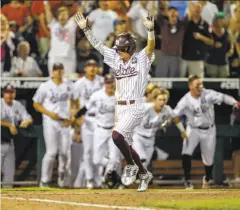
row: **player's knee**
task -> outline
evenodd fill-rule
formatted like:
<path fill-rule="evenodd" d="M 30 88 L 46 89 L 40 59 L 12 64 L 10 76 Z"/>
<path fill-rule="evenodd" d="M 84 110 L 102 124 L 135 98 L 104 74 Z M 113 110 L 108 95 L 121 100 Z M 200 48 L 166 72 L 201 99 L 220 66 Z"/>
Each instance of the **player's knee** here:
<path fill-rule="evenodd" d="M 113 141 L 116 146 L 120 145 L 124 139 L 123 135 L 116 131 L 113 131 L 112 133 L 112 137 Z"/>
<path fill-rule="evenodd" d="M 54 161 L 57 155 L 57 152 L 48 152 L 45 154 L 45 158 L 49 159 L 50 161 Z"/>

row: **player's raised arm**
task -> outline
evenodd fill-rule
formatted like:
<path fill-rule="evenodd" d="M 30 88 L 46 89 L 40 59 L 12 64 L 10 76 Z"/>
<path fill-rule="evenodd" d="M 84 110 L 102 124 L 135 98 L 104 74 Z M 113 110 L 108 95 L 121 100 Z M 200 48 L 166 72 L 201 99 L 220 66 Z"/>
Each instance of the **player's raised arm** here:
<path fill-rule="evenodd" d="M 46 16 L 47 23 L 50 24 L 53 18 L 53 16 L 50 5 L 49 5 L 48 1 L 44 1 L 44 5 Z"/>
<path fill-rule="evenodd" d="M 97 50 L 102 54 L 104 54 L 104 44 L 100 41 L 97 40 L 93 35 L 89 27 L 87 22 L 88 22 L 87 18 L 85 18 L 81 12 L 78 12 L 75 16 L 75 20 L 78 25 L 84 32 L 88 40 L 95 49 Z"/>
<path fill-rule="evenodd" d="M 141 23 L 142 21 L 142 23 L 148 31 L 148 38 L 147 45 L 145 49 L 146 50 L 146 54 L 149 56 L 151 56 L 154 50 L 155 46 L 155 42 L 154 25 L 154 18 L 148 14 L 147 16 L 142 17 Z"/>

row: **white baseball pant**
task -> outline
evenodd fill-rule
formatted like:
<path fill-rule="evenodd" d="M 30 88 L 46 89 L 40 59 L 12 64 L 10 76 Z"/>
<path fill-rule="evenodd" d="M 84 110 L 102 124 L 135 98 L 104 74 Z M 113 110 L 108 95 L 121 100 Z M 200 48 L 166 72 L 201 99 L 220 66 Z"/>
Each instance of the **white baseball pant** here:
<path fill-rule="evenodd" d="M 49 121 L 43 123 L 43 131 L 45 143 L 46 151 L 42 161 L 41 182 L 47 183 L 51 181 L 53 169 L 53 164 L 56 156 L 59 155 L 59 163 L 58 172 L 61 173 L 65 173 L 67 169 L 67 164 L 69 156 L 69 150 L 71 143 L 70 127 L 63 127 L 57 126 L 55 122 L 51 122 Z"/>
<path fill-rule="evenodd" d="M 85 120 L 81 127 L 81 134 L 83 145 L 84 150 L 83 151 L 83 168 L 84 166 L 86 180 L 88 180 L 89 181 L 94 179 L 94 175 L 93 158 L 93 134 L 95 126 L 95 119 L 96 118 L 87 116 L 86 115 Z"/>
<path fill-rule="evenodd" d="M 188 138 L 188 142 L 184 141 L 182 151 L 182 155 L 192 155 L 195 149 L 200 142 L 200 144 L 201 154 L 203 163 L 207 166 L 211 166 L 213 164 L 215 152 L 216 142 L 216 128 L 217 127 L 213 126 L 210 128 L 205 130 L 196 128 L 192 128 L 191 126 L 187 126 L 186 130 Z"/>
<path fill-rule="evenodd" d="M 49 57 L 48 62 L 48 68 L 49 76 L 53 75 L 52 74 L 52 68 L 55 62 L 56 63 L 62 63 L 64 67 L 64 75 L 67 76 L 72 75 L 70 74 L 76 73 L 76 55 L 74 52 L 72 57 Z"/>
<path fill-rule="evenodd" d="M 2 182 L 12 182 L 14 181 L 15 169 L 15 155 L 14 146 L 13 142 L 9 143 L 1 143 L 1 171 L 3 175 L 2 180 Z M 10 184 L 6 184 L 1 186 L 4 188 L 11 188 L 14 186 Z"/>
<path fill-rule="evenodd" d="M 143 162 L 144 167 L 146 168 L 149 164 L 151 160 L 154 150 L 155 137 L 153 137 L 147 138 L 140 135 L 136 133 L 134 133 L 133 136 L 133 147 L 139 155 L 141 160 L 145 160 L 145 162 Z"/>
<path fill-rule="evenodd" d="M 106 167 L 106 171 L 105 172 L 107 173 L 114 170 L 118 170 L 121 160 L 121 154 L 119 149 L 117 148 L 112 139 L 112 129 L 106 129 L 99 126 L 96 126 L 95 131 L 94 129 L 94 134 L 93 155 L 93 162 L 96 166 L 99 179 L 100 178 L 102 178 L 101 170 L 101 166 L 105 166 Z"/>
<path fill-rule="evenodd" d="M 124 138 L 127 143 L 131 146 L 133 142 L 133 141 L 132 137 L 134 128 L 138 125 L 139 125 L 144 115 L 144 104 L 140 102 L 140 103 L 131 104 L 127 105 L 118 105 L 116 106 L 115 117 L 115 126 L 114 130 L 121 134 Z"/>

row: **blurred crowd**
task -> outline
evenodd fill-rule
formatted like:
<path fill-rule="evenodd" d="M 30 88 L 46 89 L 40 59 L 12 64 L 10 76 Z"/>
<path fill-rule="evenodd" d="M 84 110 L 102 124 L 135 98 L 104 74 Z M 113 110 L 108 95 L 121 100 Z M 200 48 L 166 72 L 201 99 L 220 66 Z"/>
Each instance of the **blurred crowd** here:
<path fill-rule="evenodd" d="M 99 74 L 104 75 L 112 71 L 108 66 L 104 65 L 102 56 L 95 50 L 91 46 L 84 34 L 77 26 L 73 18 L 75 13 L 79 11 L 88 16 L 88 22 L 95 37 L 104 42 L 107 46 L 112 47 L 115 37 L 122 32 L 130 31 L 137 37 L 139 50 L 146 45 L 147 37 L 147 32 L 141 22 L 140 17 L 147 12 L 155 17 L 156 58 L 150 73 L 151 77 L 186 77 L 190 74 L 199 74 L 205 77 L 222 78 L 239 77 L 240 73 L 240 1 L 170 1 L 137 1 L 127 0 L 103 1 L 83 0 L 79 1 L 67 0 L 61 0 L 49 1 L 47 5 L 43 1 L 3 0 L 1 10 L 1 76 L 10 77 L 38 77 L 51 75 L 51 67 L 54 62 L 62 62 L 66 71 L 66 76 L 77 78 L 83 74 L 85 62 L 90 59 L 94 59 L 98 64 Z M 56 38 L 61 38 L 61 42 L 56 42 Z M 56 30 L 58 23 L 61 27 Z"/>

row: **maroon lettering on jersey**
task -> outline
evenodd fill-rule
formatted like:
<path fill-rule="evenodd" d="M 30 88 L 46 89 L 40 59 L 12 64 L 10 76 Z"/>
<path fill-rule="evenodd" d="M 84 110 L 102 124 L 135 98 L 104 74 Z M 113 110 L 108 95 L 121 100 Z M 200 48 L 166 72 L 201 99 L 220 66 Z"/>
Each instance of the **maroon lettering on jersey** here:
<path fill-rule="evenodd" d="M 119 80 L 123 78 L 135 76 L 139 73 L 137 72 L 135 67 L 128 66 L 127 68 L 124 68 L 122 64 L 120 64 L 119 70 L 116 70 L 115 72 L 117 81 L 118 80 Z"/>

